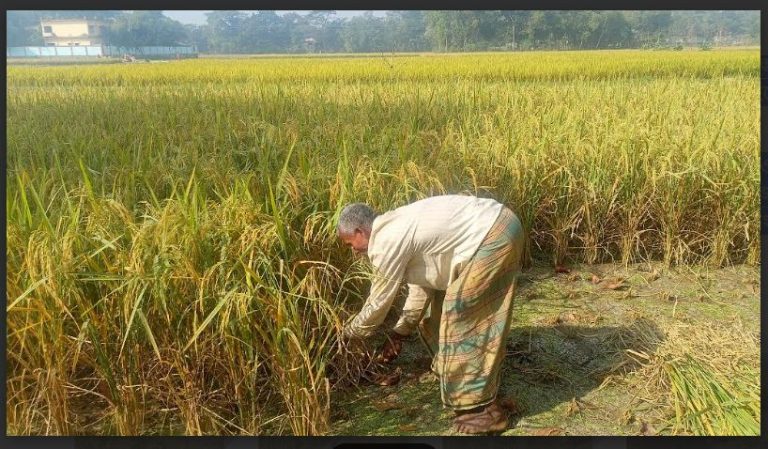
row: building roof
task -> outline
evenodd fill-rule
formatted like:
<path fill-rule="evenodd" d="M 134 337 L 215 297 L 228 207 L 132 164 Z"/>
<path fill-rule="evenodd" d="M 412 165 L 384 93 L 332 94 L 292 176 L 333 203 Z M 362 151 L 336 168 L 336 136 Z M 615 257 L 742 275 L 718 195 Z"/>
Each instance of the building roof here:
<path fill-rule="evenodd" d="M 40 19 L 40 23 L 48 23 L 52 24 L 61 23 L 80 23 L 84 22 L 99 23 L 106 23 L 105 21 L 97 19 L 88 19 L 84 18 L 82 19 Z"/>

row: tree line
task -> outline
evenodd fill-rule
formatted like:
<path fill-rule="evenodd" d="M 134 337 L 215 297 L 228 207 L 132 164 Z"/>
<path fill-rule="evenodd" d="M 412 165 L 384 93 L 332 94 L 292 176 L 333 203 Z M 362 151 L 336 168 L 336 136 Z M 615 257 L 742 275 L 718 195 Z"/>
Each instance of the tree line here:
<path fill-rule="evenodd" d="M 272 11 L 245 12 L 241 11 L 214 11 L 206 14 L 207 20 L 205 25 L 185 25 L 166 16 L 159 11 L 7 11 L 7 46 L 43 45 L 39 21 L 48 18 L 86 18 L 103 20 L 108 24 L 105 39 L 112 46 L 154 46 L 195 45 L 200 52 L 216 54 L 366 52 L 410 52 L 433 51 L 443 52 L 550 49 L 566 50 L 624 48 L 663 48 L 689 46 L 759 45 L 760 27 L 759 11 L 490 11 L 388 11 L 383 17 L 369 13 L 349 18 L 339 18 L 333 10 L 293 13 L 282 14 Z"/>

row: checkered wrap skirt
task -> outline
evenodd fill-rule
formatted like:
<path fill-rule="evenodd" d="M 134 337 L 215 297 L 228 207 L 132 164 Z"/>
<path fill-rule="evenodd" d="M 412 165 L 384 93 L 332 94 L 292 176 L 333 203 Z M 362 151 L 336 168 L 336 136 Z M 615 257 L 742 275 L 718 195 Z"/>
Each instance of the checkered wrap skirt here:
<path fill-rule="evenodd" d="M 510 329 L 513 298 L 518 275 L 521 269 L 524 235 L 521 223 L 514 213 L 505 207 L 480 245 L 473 258 L 469 260 L 457 278 L 449 286 L 443 299 L 435 296 L 419 325 L 420 336 L 433 356 L 432 370 L 439 375 L 442 401 L 446 406 L 455 410 L 465 410 L 489 404 L 495 399 L 499 388 L 501 363 L 505 355 L 505 341 Z"/>

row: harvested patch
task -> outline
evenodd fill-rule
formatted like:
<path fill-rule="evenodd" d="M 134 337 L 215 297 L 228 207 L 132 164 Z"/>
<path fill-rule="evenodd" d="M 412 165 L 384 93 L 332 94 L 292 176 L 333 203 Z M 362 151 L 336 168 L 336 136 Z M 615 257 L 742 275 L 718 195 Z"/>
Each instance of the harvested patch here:
<path fill-rule="evenodd" d="M 754 435 L 759 421 L 759 298 L 753 291 L 751 282 L 759 279 L 759 272 L 754 266 L 705 271 L 700 277 L 686 269 L 646 265 L 635 266 L 605 265 L 601 266 L 573 266 L 570 275 L 581 273 L 580 280 L 571 280 L 568 275 L 553 276 L 551 266 L 529 269 L 524 278 L 515 307 L 514 322 L 507 344 L 507 354 L 502 367 L 502 385 L 499 392 L 500 404 L 510 412 L 510 426 L 503 435 L 561 434 L 574 435 L 730 435 Z M 429 371 L 431 359 L 416 339 L 411 339 L 394 365 L 404 371 L 397 387 L 361 384 L 362 392 L 339 395 L 339 406 L 347 408 L 354 419 L 339 421 L 333 433 L 363 435 L 453 435 L 451 412 L 442 406 L 437 377 Z M 625 279 L 638 296 L 623 301 L 620 293 L 602 288 L 602 284 L 616 278 Z M 372 406 L 375 401 L 394 402 L 404 406 L 382 412 Z M 405 431 L 400 427 L 416 424 L 417 430 Z M 600 276 L 600 284 L 592 284 L 592 275 Z M 398 316 L 393 313 L 387 325 L 394 324 Z M 575 290 L 581 293 L 572 298 L 568 295 Z M 396 393 L 397 400 L 383 400 Z"/>
<path fill-rule="evenodd" d="M 667 340 L 660 345 L 655 355 L 649 359 L 642 370 L 637 373 L 639 377 L 648 379 L 649 393 L 656 403 L 659 398 L 666 398 L 667 410 L 672 410 L 674 418 L 667 421 L 672 434 L 713 435 L 760 435 L 759 337 L 753 332 L 747 332 L 740 321 L 717 327 L 705 327 L 682 323 L 677 323 L 667 331 Z"/>

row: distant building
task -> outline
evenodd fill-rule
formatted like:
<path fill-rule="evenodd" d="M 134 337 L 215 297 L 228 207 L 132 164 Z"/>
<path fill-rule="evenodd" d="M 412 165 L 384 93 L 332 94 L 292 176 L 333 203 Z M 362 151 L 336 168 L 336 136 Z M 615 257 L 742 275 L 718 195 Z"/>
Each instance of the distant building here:
<path fill-rule="evenodd" d="M 96 46 L 104 44 L 104 35 L 106 34 L 107 24 L 101 21 L 85 19 L 50 19 L 48 20 L 41 20 L 42 35 L 46 46 Z"/>

